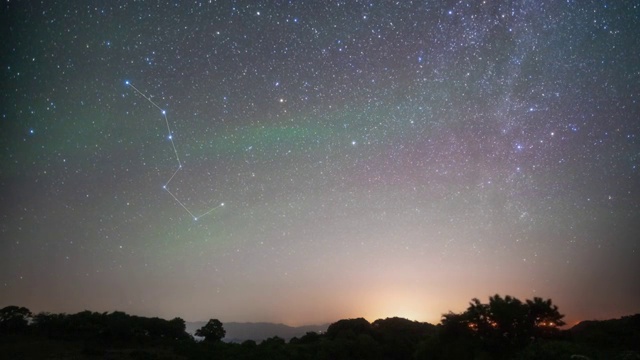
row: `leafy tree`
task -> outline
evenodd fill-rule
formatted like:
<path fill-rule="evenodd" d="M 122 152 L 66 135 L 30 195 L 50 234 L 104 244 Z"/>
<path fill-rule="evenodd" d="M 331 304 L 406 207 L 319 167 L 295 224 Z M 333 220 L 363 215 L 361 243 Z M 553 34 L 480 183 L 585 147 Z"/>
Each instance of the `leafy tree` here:
<path fill-rule="evenodd" d="M 378 319 L 372 323 L 375 333 L 375 338 L 382 346 L 384 357 L 386 359 L 408 359 L 412 358 L 418 344 L 426 337 L 435 334 L 435 326 L 428 324 L 397 317 L 392 318 Z"/>
<path fill-rule="evenodd" d="M 68 315 L 64 313 L 54 314 L 46 312 L 41 312 L 34 316 L 32 325 L 35 331 L 41 335 L 47 336 L 53 339 L 67 339 L 74 336 L 74 329 L 71 320 L 72 315 Z M 82 335 L 86 336 L 86 331 Z"/>
<path fill-rule="evenodd" d="M 463 360 L 471 360 L 482 357 L 483 349 L 483 338 L 477 334 L 482 332 L 477 329 L 488 327 L 484 321 L 487 317 L 487 310 L 485 305 L 480 303 L 478 299 L 473 299 L 468 310 L 464 313 L 458 314 L 450 312 L 442 316 L 441 326 L 437 335 L 430 338 L 419 345 L 415 354 L 417 359 Z"/>
<path fill-rule="evenodd" d="M 195 335 L 200 337 L 204 337 L 205 341 L 212 342 L 219 342 L 225 337 L 226 333 L 221 322 L 217 319 L 210 319 L 206 325 L 196 331 Z"/>
<path fill-rule="evenodd" d="M 188 339 L 190 335 L 186 331 L 186 324 L 184 320 L 178 317 L 177 317 L 169 321 L 166 321 L 166 335 L 171 338 L 176 339 L 184 339 L 182 340 Z"/>
<path fill-rule="evenodd" d="M 243 348 L 254 349 L 258 346 L 257 345 L 256 341 L 249 339 L 242 342 L 241 345 Z"/>
<path fill-rule="evenodd" d="M 532 327 L 531 330 L 533 336 L 546 338 L 557 335 L 558 327 L 566 324 L 562 319 L 564 315 L 560 314 L 556 305 L 553 305 L 551 299 L 544 300 L 539 297 L 534 297 L 534 300 L 526 300 L 526 303 L 528 311 L 528 324 Z"/>
<path fill-rule="evenodd" d="M 540 298 L 535 298 L 524 303 L 516 298 L 507 295 L 503 298 L 499 295 L 490 296 L 488 304 L 483 304 L 477 299 L 473 299 L 464 313 L 460 314 L 450 313 L 442 316 L 443 337 L 450 336 L 454 338 L 474 338 L 480 341 L 484 349 L 499 357 L 506 357 L 514 351 L 527 345 L 535 337 L 551 337 L 558 333 L 558 326 L 564 326 L 563 315 L 558 312 L 558 308 L 549 300 L 544 300 Z"/>
<path fill-rule="evenodd" d="M 346 338 L 354 338 L 358 335 L 362 334 L 373 335 L 373 327 L 366 319 L 362 318 L 358 318 L 356 319 L 348 319 L 340 320 L 334 323 L 329 326 L 326 333 L 329 338 L 333 339 L 337 337 Z"/>
<path fill-rule="evenodd" d="M 462 314 L 462 318 L 466 321 L 468 328 L 477 334 L 482 338 L 486 337 L 492 331 L 492 322 L 490 318 L 490 310 L 488 304 L 482 304 L 477 298 L 473 298 L 466 312 Z"/>
<path fill-rule="evenodd" d="M 259 358 L 268 359 L 272 359 L 276 360 L 281 359 L 288 359 L 291 357 L 287 355 L 287 347 L 286 343 L 284 339 L 277 336 L 273 336 L 262 341 L 258 346 L 259 354 Z"/>
<path fill-rule="evenodd" d="M 488 321 L 489 335 L 494 345 L 499 347 L 519 345 L 528 341 L 531 335 L 529 331 L 532 327 L 528 322 L 527 314 L 528 312 L 527 307 L 518 299 L 508 295 L 503 298 L 498 295 L 495 295 L 489 298 L 488 313 Z"/>
<path fill-rule="evenodd" d="M 278 348 L 283 347 L 286 343 L 286 341 L 282 338 L 278 336 L 273 336 L 262 341 L 260 344 L 261 347 L 267 347 Z"/>
<path fill-rule="evenodd" d="M 32 314 L 29 309 L 25 307 L 11 306 L 6 306 L 0 310 L 0 333 L 12 333 L 25 331 L 28 327 Z"/>
<path fill-rule="evenodd" d="M 310 332 L 306 332 L 306 334 L 301 337 L 299 341 L 302 344 L 308 344 L 315 343 L 319 341 L 320 341 L 321 337 L 318 333 L 312 331 Z"/>

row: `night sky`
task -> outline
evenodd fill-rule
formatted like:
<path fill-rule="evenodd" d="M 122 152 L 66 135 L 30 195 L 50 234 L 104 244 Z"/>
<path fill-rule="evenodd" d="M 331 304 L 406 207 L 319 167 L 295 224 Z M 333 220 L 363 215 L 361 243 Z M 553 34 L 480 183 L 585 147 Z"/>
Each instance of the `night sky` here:
<path fill-rule="evenodd" d="M 0 178 L 0 306 L 24 305 L 34 312 L 123 311 L 136 315 L 201 320 L 280 322 L 296 326 L 362 316 L 370 320 L 393 316 L 438 323 L 443 312 L 464 310 L 472 297 L 485 301 L 492 294 L 551 298 L 570 323 L 585 319 L 604 319 L 640 312 L 640 1 L 235 1 L 116 1 L 6 1 L 1 5 Z"/>

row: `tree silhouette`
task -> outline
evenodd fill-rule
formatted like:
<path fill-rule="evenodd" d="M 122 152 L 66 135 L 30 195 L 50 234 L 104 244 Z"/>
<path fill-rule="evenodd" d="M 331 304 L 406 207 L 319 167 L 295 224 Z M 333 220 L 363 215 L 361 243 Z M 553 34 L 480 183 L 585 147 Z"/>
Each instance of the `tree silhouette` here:
<path fill-rule="evenodd" d="M 540 337 L 549 337 L 557 334 L 559 325 L 560 326 L 566 325 L 562 319 L 564 315 L 560 314 L 556 305 L 553 305 L 551 299 L 544 300 L 539 297 L 534 297 L 534 300 L 526 300 L 526 304 L 528 309 L 528 322 L 532 327 L 531 331 L 533 336 Z"/>
<path fill-rule="evenodd" d="M 509 345 L 513 345 L 518 342 L 527 341 L 530 335 L 531 324 L 527 323 L 527 316 L 528 310 L 521 301 L 508 295 L 503 298 L 498 295 L 490 297 L 488 308 L 488 325 L 490 332 L 496 343 L 509 342 Z"/>
<path fill-rule="evenodd" d="M 169 320 L 141 317 L 120 312 L 104 313 L 85 311 L 74 314 L 57 314 L 41 313 L 34 315 L 26 308 L 11 306 L 0 309 L 0 358 L 66 358 L 74 354 L 97 358 L 120 358 L 128 353 L 130 358 L 143 359 L 171 359 L 176 358 L 199 359 L 311 359 L 460 360 L 530 360 L 539 359 L 558 360 L 571 358 L 612 359 L 637 359 L 640 352 L 640 314 L 607 321 L 585 321 L 564 332 L 557 328 L 563 325 L 562 315 L 551 301 L 540 298 L 522 301 L 510 296 L 490 296 L 488 304 L 473 298 L 465 312 L 443 314 L 441 325 L 436 326 L 400 318 L 379 319 L 371 323 L 362 318 L 341 320 L 329 326 L 326 334 L 310 332 L 287 343 L 282 338 L 272 337 L 257 344 L 252 339 L 240 344 L 220 342 L 226 334 L 220 321 L 212 319 L 195 334 L 206 338 L 199 343 L 185 332 L 185 321 L 179 318 Z"/>
<path fill-rule="evenodd" d="M 195 334 L 197 336 L 204 337 L 205 341 L 212 342 L 218 342 L 222 340 L 225 336 L 226 332 L 223 327 L 223 324 L 217 319 L 210 319 L 206 325 L 196 331 Z"/>
<path fill-rule="evenodd" d="M 169 321 L 166 321 L 165 324 L 166 335 L 171 338 L 176 339 L 188 339 L 189 335 L 186 331 L 186 324 L 184 320 L 178 317 L 177 317 Z"/>
<path fill-rule="evenodd" d="M 326 333 L 328 337 L 332 339 L 337 337 L 346 338 L 354 338 L 358 335 L 363 334 L 372 335 L 373 331 L 373 327 L 366 319 L 362 318 L 358 318 L 354 319 L 348 319 L 340 320 L 334 323 L 329 326 Z"/>
<path fill-rule="evenodd" d="M 419 342 L 435 333 L 436 327 L 432 325 L 397 317 L 380 319 L 373 322 L 372 326 L 374 330 L 374 337 L 382 346 L 383 357 L 386 359 L 412 359 L 416 347 Z"/>
<path fill-rule="evenodd" d="M 479 340 L 484 349 L 499 357 L 506 356 L 513 351 L 524 347 L 534 339 L 538 337 L 548 338 L 558 334 L 558 326 L 564 325 L 562 319 L 564 315 L 560 314 L 557 307 L 551 301 L 536 297 L 523 303 L 515 297 L 495 295 L 490 297 L 488 304 L 483 304 L 477 299 L 472 299 L 466 311 L 460 314 L 451 313 L 443 315 L 442 323 L 443 327 L 443 335 L 452 338 L 466 338 Z"/>
<path fill-rule="evenodd" d="M 6 306 L 0 310 L 0 333 L 9 333 L 22 332 L 28 328 L 29 321 L 32 316 L 30 310 L 25 307 L 11 306 Z"/>

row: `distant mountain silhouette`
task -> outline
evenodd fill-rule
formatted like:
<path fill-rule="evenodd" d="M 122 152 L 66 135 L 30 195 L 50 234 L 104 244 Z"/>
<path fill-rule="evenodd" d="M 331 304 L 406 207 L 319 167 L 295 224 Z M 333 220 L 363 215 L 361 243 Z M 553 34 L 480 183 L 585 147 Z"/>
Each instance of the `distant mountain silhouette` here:
<path fill-rule="evenodd" d="M 268 323 L 265 322 L 255 323 L 224 322 L 223 325 L 226 332 L 226 337 L 222 340 L 226 342 L 240 343 L 246 340 L 253 340 L 257 342 L 276 336 L 288 341 L 294 337 L 300 337 L 304 335 L 308 332 L 315 332 L 320 333 L 326 331 L 330 324 L 302 326 L 298 327 L 293 327 L 282 324 Z M 189 334 L 194 335 L 196 330 L 205 325 L 206 321 L 198 322 L 186 322 L 186 330 Z"/>
<path fill-rule="evenodd" d="M 620 332 L 619 328 L 631 328 L 640 329 L 640 313 L 634 315 L 624 316 L 620 318 L 615 319 L 601 320 L 588 320 L 582 321 L 577 324 L 569 329 L 572 333 L 577 334 L 584 332 L 599 330 L 606 330 L 615 329 L 617 328 Z"/>
<path fill-rule="evenodd" d="M 635 315 L 625 316 L 618 319 L 585 321 L 580 322 L 567 331 L 571 338 L 575 341 L 592 344 L 602 348 L 618 347 L 640 352 L 640 313 Z"/>

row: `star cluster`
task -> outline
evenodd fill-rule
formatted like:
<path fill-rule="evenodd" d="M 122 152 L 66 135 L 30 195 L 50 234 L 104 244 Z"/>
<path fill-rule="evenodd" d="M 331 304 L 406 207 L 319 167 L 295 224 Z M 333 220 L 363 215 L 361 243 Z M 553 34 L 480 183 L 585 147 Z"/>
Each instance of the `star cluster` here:
<path fill-rule="evenodd" d="M 640 4 L 633 2 L 569 1 L 220 1 L 193 2 L 5 3 L 1 14 L 3 26 L 0 152 L 0 305 L 15 303 L 39 311 L 121 310 L 137 314 L 201 320 L 216 317 L 226 321 L 273 321 L 294 324 L 329 322 L 339 318 L 400 316 L 437 323 L 441 313 L 463 309 L 468 299 L 500 293 L 522 297 L 551 296 L 570 320 L 618 316 L 637 311 L 640 300 L 640 120 Z"/>

